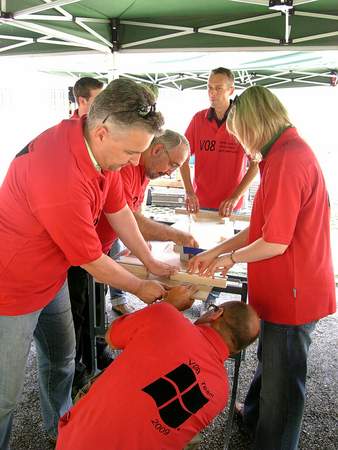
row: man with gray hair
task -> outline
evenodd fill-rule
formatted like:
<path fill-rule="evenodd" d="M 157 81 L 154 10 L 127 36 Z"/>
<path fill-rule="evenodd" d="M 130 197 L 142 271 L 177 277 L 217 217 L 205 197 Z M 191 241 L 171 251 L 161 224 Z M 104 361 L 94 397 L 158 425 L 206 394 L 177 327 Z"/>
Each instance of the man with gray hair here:
<path fill-rule="evenodd" d="M 124 199 L 117 194 L 116 214 L 105 203 L 110 184 L 114 182 L 119 193 L 118 177 L 113 173 L 128 164 L 138 165 L 141 154 L 149 147 L 154 136 L 160 133 L 163 122 L 162 114 L 157 113 L 153 94 L 131 80 L 115 80 L 94 99 L 88 118 L 83 117 L 79 120 L 66 120 L 42 133 L 16 155 L 0 189 L 0 322 L 0 450 L 8 450 L 14 410 L 23 386 L 25 366 L 33 336 L 36 344 L 38 358 L 42 414 L 49 437 L 56 438 L 58 420 L 71 405 L 71 388 L 74 370 L 74 331 L 66 279 L 67 270 L 71 265 L 83 267 L 96 279 L 133 293 L 149 304 L 164 295 L 165 288 L 157 281 L 141 280 L 126 271 L 104 254 L 95 227 L 102 212 L 107 214 L 119 235 L 151 272 L 160 275 L 169 275 L 174 269 L 154 259 L 140 233 L 135 220 Z"/>
<path fill-rule="evenodd" d="M 158 178 L 164 175 L 169 175 L 181 166 L 189 155 L 189 144 L 186 138 L 182 135 L 174 131 L 167 129 L 162 135 L 154 137 L 148 149 L 141 155 L 139 165 L 135 166 L 131 165 L 122 168 L 120 172 L 123 182 L 125 196 L 128 204 L 133 213 L 139 228 L 145 240 L 172 241 L 178 244 L 194 247 L 198 245 L 196 241 L 191 234 L 185 232 L 147 218 L 142 214 L 141 209 L 145 191 L 150 180 Z M 110 255 L 113 259 L 118 252 L 122 250 L 121 244 L 109 222 L 109 217 L 102 215 L 97 227 L 97 231 L 103 246 L 104 254 L 110 251 Z M 120 290 L 110 287 L 110 294 L 113 311 L 119 315 L 122 314 L 132 312 L 131 307 L 127 305 L 126 295 Z M 114 192 L 111 190 L 112 195 L 108 194 L 107 204 L 111 198 L 114 203 Z"/>

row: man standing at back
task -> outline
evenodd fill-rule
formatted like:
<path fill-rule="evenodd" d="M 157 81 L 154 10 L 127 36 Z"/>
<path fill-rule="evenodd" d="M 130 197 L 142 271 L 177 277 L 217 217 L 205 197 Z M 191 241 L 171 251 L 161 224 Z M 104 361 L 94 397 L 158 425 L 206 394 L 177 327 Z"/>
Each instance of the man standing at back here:
<path fill-rule="evenodd" d="M 103 87 L 103 83 L 96 79 L 89 77 L 82 77 L 74 84 L 73 91 L 73 95 L 76 101 L 78 108 L 74 112 L 71 118 L 79 118 L 88 113 L 90 107 L 95 97 L 102 91 Z"/>
<path fill-rule="evenodd" d="M 211 108 L 197 112 L 192 119 L 185 133 L 190 144 L 191 154 L 195 154 L 195 162 L 194 187 L 191 180 L 188 158 L 181 168 L 181 173 L 186 192 L 186 207 L 189 212 L 198 212 L 199 208 L 207 208 L 218 209 L 221 216 L 228 216 L 234 211 L 241 207 L 243 201 L 242 197 L 259 170 L 256 163 L 251 161 L 247 170 L 247 158 L 241 145 L 228 133 L 225 122 L 232 103 L 230 97 L 234 91 L 234 76 L 230 70 L 220 67 L 211 71 L 208 81 L 208 94 Z"/>

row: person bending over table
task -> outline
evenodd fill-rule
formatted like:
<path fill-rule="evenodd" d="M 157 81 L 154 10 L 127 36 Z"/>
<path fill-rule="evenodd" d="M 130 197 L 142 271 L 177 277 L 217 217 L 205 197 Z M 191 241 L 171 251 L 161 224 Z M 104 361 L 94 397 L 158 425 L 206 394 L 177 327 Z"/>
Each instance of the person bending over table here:
<path fill-rule="evenodd" d="M 189 143 L 185 137 L 174 131 L 167 129 L 162 135 L 155 137 L 147 150 L 142 154 L 138 165 L 129 165 L 122 168 L 120 172 L 123 183 L 124 192 L 127 203 L 132 211 L 142 235 L 146 241 L 172 241 L 178 244 L 197 248 L 198 244 L 191 234 L 167 225 L 155 221 L 144 216 L 141 210 L 145 191 L 150 181 L 165 175 L 169 175 L 182 165 L 189 153 Z M 104 253 L 109 253 L 113 259 L 123 249 L 122 245 L 110 223 L 107 216 L 102 215 L 97 226 L 97 232 L 102 243 Z M 132 307 L 127 304 L 127 296 L 120 290 L 110 287 L 110 297 L 113 311 L 119 315 L 133 311 Z M 116 202 L 115 190 L 112 188 L 108 195 L 107 204 L 110 200 L 113 206 Z"/>
<path fill-rule="evenodd" d="M 238 352 L 254 341 L 259 332 L 259 319 L 253 308 L 239 301 L 231 301 L 215 306 L 199 318 L 194 324 L 178 311 L 191 307 L 194 288 L 185 286 L 178 286 L 170 290 L 162 301 L 133 313 L 125 315 L 113 322 L 106 335 L 107 341 L 112 348 L 124 350 L 97 379 L 88 392 L 60 421 L 56 450 L 112 450 L 119 449 L 138 450 L 181 449 L 218 414 L 225 408 L 228 396 L 228 382 L 224 362 L 229 356 Z"/>
<path fill-rule="evenodd" d="M 87 118 L 65 120 L 42 133 L 21 151 L 12 162 L 0 190 L 0 316 L 0 450 L 8 450 L 14 410 L 22 389 L 26 362 L 33 336 L 37 346 L 42 414 L 47 432 L 52 440 L 56 438 L 58 420 L 71 405 L 71 388 L 74 372 L 74 356 L 75 344 L 73 323 L 66 280 L 67 270 L 71 265 L 84 267 L 95 279 L 134 293 L 145 302 L 151 303 L 165 294 L 165 287 L 156 281 L 141 280 L 126 271 L 104 254 L 95 227 L 102 211 L 109 214 L 110 210 L 105 207 L 106 196 L 115 171 L 128 164 L 138 164 L 141 153 L 147 149 L 155 135 L 160 134 L 164 118 L 156 110 L 153 94 L 132 80 L 113 80 L 94 100 Z M 115 216 L 117 228 L 122 223 L 120 235 L 152 273 L 168 276 L 174 269 L 154 259 L 139 231 L 131 211 L 126 205 Z"/>
<path fill-rule="evenodd" d="M 185 137 L 172 130 L 165 130 L 163 134 L 153 139 L 150 145 L 141 156 L 138 165 L 129 164 L 121 169 L 115 180 L 111 184 L 107 195 L 106 206 L 112 213 L 108 215 L 101 214 L 96 230 L 102 244 L 103 254 L 109 254 L 114 260 L 123 248 L 122 243 L 118 238 L 121 232 L 118 228 L 113 229 L 114 223 L 116 227 L 115 213 L 121 208 L 121 200 L 125 206 L 124 197 L 135 218 L 140 231 L 145 240 L 172 241 L 178 244 L 184 244 L 190 246 L 197 246 L 197 243 L 191 234 L 185 232 L 147 218 L 142 214 L 141 209 L 145 191 L 150 179 L 154 179 L 166 174 L 170 174 L 183 163 L 189 152 L 189 145 Z M 71 267 L 68 272 L 68 284 L 73 315 L 76 339 L 76 364 L 73 388 L 74 395 L 88 380 L 88 369 L 91 365 L 91 349 L 88 304 L 89 295 L 88 290 L 88 273 L 80 267 Z M 113 311 L 119 315 L 133 311 L 132 305 L 128 305 L 126 292 L 120 290 L 110 286 L 110 299 Z M 100 360 L 101 347 L 99 347 L 97 356 Z M 122 222 L 122 233 L 126 223 Z"/>
<path fill-rule="evenodd" d="M 248 262 L 248 282 L 249 302 L 256 310 L 262 321 L 258 352 L 258 366 L 245 400 L 244 407 L 237 405 L 237 410 L 248 430 L 254 435 L 254 450 L 297 450 L 304 407 L 308 354 L 312 333 L 318 320 L 335 312 L 335 286 L 330 246 L 330 207 L 328 194 L 322 172 L 313 151 L 299 135 L 291 123 L 285 108 L 276 96 L 266 88 L 255 86 L 247 89 L 234 101 L 227 120 L 227 128 L 238 140 L 252 158 L 260 162 L 261 182 L 254 201 L 249 227 L 216 247 L 193 258 L 189 263 L 189 271 L 211 276 L 218 270 L 224 274 L 237 263 Z"/>

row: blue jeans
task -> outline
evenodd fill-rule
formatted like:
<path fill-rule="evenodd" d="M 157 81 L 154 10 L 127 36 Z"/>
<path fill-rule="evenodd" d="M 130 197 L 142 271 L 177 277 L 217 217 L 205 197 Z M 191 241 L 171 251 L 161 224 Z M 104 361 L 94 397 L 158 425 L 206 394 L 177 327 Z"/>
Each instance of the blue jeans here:
<path fill-rule="evenodd" d="M 110 298 L 110 302 L 111 300 L 112 307 L 119 305 L 126 304 L 127 302 L 126 293 L 123 291 L 119 289 L 109 286 Z M 121 239 L 116 239 L 109 253 L 109 255 L 112 259 L 116 259 L 118 254 L 125 248 L 120 240 Z"/>
<path fill-rule="evenodd" d="M 20 397 L 23 388 L 25 368 L 33 337 L 36 345 L 38 360 L 40 396 L 43 419 L 47 431 L 50 436 L 56 437 L 59 418 L 72 406 L 71 389 L 74 372 L 75 340 L 73 321 L 70 306 L 67 283 L 65 283 L 53 300 L 44 308 L 29 314 L 14 316 L 0 316 L 0 450 L 9 450 L 9 441 L 13 418 L 13 412 Z"/>
<path fill-rule="evenodd" d="M 305 387 L 307 371 L 307 358 L 311 340 L 310 335 L 316 327 L 316 321 L 300 326 L 280 325 L 262 321 L 257 356 L 259 362 L 244 403 L 244 424 L 255 433 L 254 450 L 297 450 L 303 414 L 305 397 Z"/>

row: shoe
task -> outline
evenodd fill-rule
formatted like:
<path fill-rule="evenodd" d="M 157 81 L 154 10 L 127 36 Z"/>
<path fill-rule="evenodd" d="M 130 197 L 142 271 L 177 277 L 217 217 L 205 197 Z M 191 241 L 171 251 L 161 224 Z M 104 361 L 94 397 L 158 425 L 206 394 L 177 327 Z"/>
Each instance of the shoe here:
<path fill-rule="evenodd" d="M 118 316 L 122 316 L 122 315 L 131 313 L 135 311 L 135 309 L 127 304 L 118 304 L 120 305 L 112 306 L 112 311 L 118 315 Z"/>
<path fill-rule="evenodd" d="M 244 404 L 239 402 L 235 402 L 234 410 L 234 414 L 238 421 L 242 423 L 244 422 Z"/>
<path fill-rule="evenodd" d="M 50 444 L 55 445 L 57 441 L 57 437 L 50 435 L 48 435 L 48 440 Z"/>
<path fill-rule="evenodd" d="M 234 411 L 234 416 L 236 419 L 240 432 L 244 435 L 251 440 L 253 440 L 254 439 L 255 431 L 247 425 L 245 424 L 244 419 L 244 404 L 239 402 L 235 402 Z"/>
<path fill-rule="evenodd" d="M 185 450 L 196 450 L 198 449 L 200 444 L 202 440 L 202 437 L 200 433 L 199 433 L 193 437 L 193 438 L 187 445 L 184 449 Z"/>

